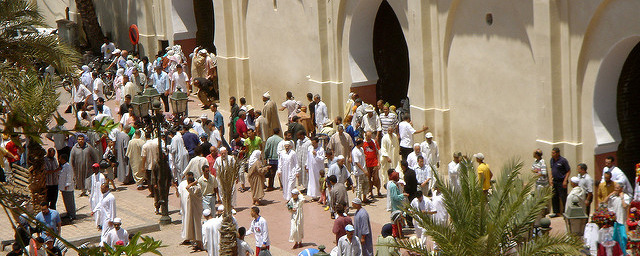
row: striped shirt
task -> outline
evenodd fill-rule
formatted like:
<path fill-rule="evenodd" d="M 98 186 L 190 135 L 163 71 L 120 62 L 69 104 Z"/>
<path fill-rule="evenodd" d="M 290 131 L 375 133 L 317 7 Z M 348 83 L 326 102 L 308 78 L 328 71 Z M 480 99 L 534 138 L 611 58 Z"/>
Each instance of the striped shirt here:
<path fill-rule="evenodd" d="M 44 157 L 44 168 L 45 172 L 48 172 L 54 170 L 58 168 L 58 164 L 57 160 L 53 157 L 52 158 L 48 157 Z M 47 173 L 45 179 L 47 187 L 48 186 L 54 185 L 58 185 L 58 176 L 59 176 L 57 172 L 53 173 Z"/>
<path fill-rule="evenodd" d="M 379 115 L 379 119 L 381 124 L 383 134 L 387 134 L 388 130 L 389 127 L 396 126 L 398 123 L 397 115 L 392 112 L 387 113 L 389 114 L 382 113 Z"/>

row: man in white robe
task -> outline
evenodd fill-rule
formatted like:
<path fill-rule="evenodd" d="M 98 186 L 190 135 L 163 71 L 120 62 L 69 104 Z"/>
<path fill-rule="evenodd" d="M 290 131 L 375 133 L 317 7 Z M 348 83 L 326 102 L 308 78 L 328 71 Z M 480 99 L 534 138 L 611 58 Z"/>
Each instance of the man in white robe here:
<path fill-rule="evenodd" d="M 296 249 L 302 247 L 302 240 L 304 236 L 304 232 L 303 225 L 304 221 L 303 210 L 303 204 L 304 198 L 296 188 L 291 191 L 291 200 L 290 198 L 287 204 L 287 207 L 290 213 L 291 213 L 289 242 L 293 242 L 295 243 L 292 249 Z"/>
<path fill-rule="evenodd" d="M 421 143 L 420 147 L 422 152 L 427 155 L 427 158 L 424 158 L 430 160 L 425 164 L 429 165 L 434 166 L 439 169 L 439 151 L 437 143 L 433 140 L 433 135 L 430 131 L 425 134 L 425 141 Z"/>
<path fill-rule="evenodd" d="M 122 245 L 126 247 L 129 243 L 129 235 L 127 231 L 121 227 L 122 223 L 122 222 L 121 218 L 115 218 L 113 221 L 114 228 L 107 234 L 106 243 L 112 247 L 113 248 L 116 244 L 118 241 L 122 241 Z"/>
<path fill-rule="evenodd" d="M 578 203 L 576 204 L 584 210 L 585 208 L 585 203 L 586 193 L 583 189 L 583 188 L 579 186 L 580 179 L 577 177 L 571 177 L 570 182 L 572 186 L 572 189 L 567 197 L 567 199 L 565 203 L 565 211 L 563 212 L 569 212 L 570 207 L 572 207 L 574 201 Z"/>
<path fill-rule="evenodd" d="M 381 140 L 381 146 L 379 151 L 380 155 L 380 170 L 379 172 L 381 184 L 387 184 L 388 180 L 387 170 L 397 168 L 400 159 L 399 148 L 399 140 L 397 135 L 395 132 L 395 126 L 390 126 L 388 129 L 386 134 L 384 134 Z"/>
<path fill-rule="evenodd" d="M 291 197 L 291 192 L 296 186 L 296 179 L 299 175 L 299 171 L 300 171 L 297 160 L 296 152 L 292 149 L 293 145 L 293 141 L 286 141 L 284 144 L 284 150 L 279 152 L 278 166 L 278 170 L 277 172 L 281 174 L 281 181 L 284 199 L 288 201 Z"/>
<path fill-rule="evenodd" d="M 407 160 L 409 168 L 413 169 L 417 167 L 418 163 L 417 158 L 419 157 L 417 156 L 421 156 L 425 159 L 425 163 L 429 163 L 428 156 L 423 152 L 421 150 L 420 144 L 416 143 L 414 145 L 414 151 L 410 153 L 407 157 Z"/>
<path fill-rule="evenodd" d="M 212 218 L 210 209 L 206 209 L 202 212 L 205 219 L 204 225 L 203 223 L 202 228 L 203 247 L 207 251 L 209 256 L 218 256 L 220 247 L 220 230 L 222 223 L 222 217 L 218 217 Z"/>
<path fill-rule="evenodd" d="M 182 182 L 182 177 L 181 172 L 186 169 L 189 162 L 189 156 L 180 132 L 177 132 L 171 139 L 171 143 L 169 147 L 169 157 L 170 167 L 172 171 L 172 175 L 178 184 Z"/>
<path fill-rule="evenodd" d="M 229 155 L 227 149 L 223 147 L 219 149 L 220 156 L 215 160 L 214 165 L 214 170 L 215 168 L 217 174 L 219 174 L 219 172 L 223 167 L 223 165 L 226 169 L 228 166 L 233 166 L 235 163 L 235 159 L 233 156 Z M 232 195 L 232 206 L 236 205 L 235 204 L 237 195 L 236 191 L 236 187 L 237 181 L 234 185 Z M 217 179 L 218 183 L 218 187 L 222 188 L 221 187 L 221 183 L 222 184 L 219 178 L 219 176 Z M 223 198 L 222 193 L 220 193 L 221 200 Z"/>
<path fill-rule="evenodd" d="M 629 195 L 633 195 L 633 188 L 630 183 L 627 177 L 621 169 L 616 166 L 615 165 L 615 158 L 612 156 L 608 156 L 605 160 L 605 166 L 603 169 L 603 174 L 601 180 L 602 182 L 604 179 L 604 173 L 609 172 L 611 172 L 612 176 L 611 175 L 611 180 L 617 183 L 621 183 L 624 184 L 624 192 Z"/>
<path fill-rule="evenodd" d="M 130 139 L 127 133 L 121 131 L 117 131 L 115 137 L 115 145 L 116 155 L 118 163 L 117 170 L 117 177 L 119 181 L 126 185 L 133 184 L 133 178 L 130 167 L 129 162 L 125 157 Z M 124 127 L 129 128 L 129 125 Z"/>
<path fill-rule="evenodd" d="M 186 180 L 188 184 L 185 188 L 186 192 L 180 195 L 181 197 L 186 197 L 186 204 L 184 208 L 183 217 L 184 220 L 182 230 L 182 237 L 184 240 L 182 244 L 187 244 L 192 243 L 196 249 L 201 249 L 202 233 L 202 225 L 201 218 L 203 210 L 202 199 L 202 193 L 198 183 L 193 176 L 187 175 Z"/>
<path fill-rule="evenodd" d="M 311 140 L 303 133 L 299 133 L 296 135 L 298 139 L 296 142 L 296 146 L 295 150 L 297 155 L 299 167 L 301 171 L 301 175 L 299 175 L 298 180 L 298 185 L 302 185 L 304 189 L 307 189 L 308 181 L 308 173 L 305 171 L 307 162 L 308 150 L 309 146 L 311 146 Z"/>
<path fill-rule="evenodd" d="M 319 138 L 315 137 L 311 139 L 311 146 L 309 146 L 308 151 L 307 163 L 306 165 L 309 177 L 308 179 L 307 194 L 310 197 L 314 200 L 318 199 L 321 195 L 321 189 L 319 181 L 320 176 L 319 172 L 324 169 L 324 165 L 325 155 L 324 150 L 319 144 Z"/>
<path fill-rule="evenodd" d="M 102 221 L 101 244 L 102 246 L 107 240 L 107 235 L 114 227 L 113 222 L 116 217 L 116 204 L 114 195 L 110 192 L 108 184 L 106 182 L 101 185 L 101 190 L 104 196 L 98 205 L 93 209 L 92 214 L 94 214 L 99 211 L 101 216 Z"/>
<path fill-rule="evenodd" d="M 143 165 L 142 160 L 141 154 L 143 145 L 145 144 L 145 140 L 141 136 L 141 130 L 139 129 L 134 132 L 134 137 L 129 141 L 126 153 L 126 157 L 128 158 L 132 173 L 134 181 L 135 181 L 139 190 L 143 189 L 143 183 L 145 175 L 145 170 Z"/>
<path fill-rule="evenodd" d="M 196 155 L 195 157 L 191 159 L 185 169 L 183 170 L 182 175 L 184 176 L 188 172 L 192 172 L 194 176 L 194 179 L 198 180 L 202 175 L 202 167 L 206 165 L 208 166 L 208 161 L 203 153 L 203 152 L 202 148 L 198 146 L 194 151 Z"/>
<path fill-rule="evenodd" d="M 103 195 L 101 191 L 101 187 L 103 183 L 106 183 L 106 179 L 104 175 L 99 172 L 99 164 L 96 163 L 92 165 L 93 173 L 90 177 L 91 179 L 91 186 L 89 200 L 91 209 L 95 209 L 102 199 Z M 99 212 L 95 214 L 93 214 L 96 226 L 102 225 L 102 220 Z"/>

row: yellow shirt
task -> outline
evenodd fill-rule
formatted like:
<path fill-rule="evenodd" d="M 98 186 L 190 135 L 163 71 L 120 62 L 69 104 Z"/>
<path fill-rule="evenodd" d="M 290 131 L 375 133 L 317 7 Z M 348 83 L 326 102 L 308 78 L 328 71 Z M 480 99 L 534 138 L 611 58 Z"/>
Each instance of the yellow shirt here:
<path fill-rule="evenodd" d="M 608 198 L 608 197 L 615 189 L 615 184 L 616 183 L 612 182 L 609 184 L 608 184 L 603 180 L 598 186 L 598 202 L 607 202 Z"/>
<path fill-rule="evenodd" d="M 491 172 L 488 165 L 485 163 L 480 163 L 477 169 L 478 175 L 478 176 L 483 185 L 482 186 L 484 191 L 488 190 L 490 188 L 491 184 L 492 173 Z"/>

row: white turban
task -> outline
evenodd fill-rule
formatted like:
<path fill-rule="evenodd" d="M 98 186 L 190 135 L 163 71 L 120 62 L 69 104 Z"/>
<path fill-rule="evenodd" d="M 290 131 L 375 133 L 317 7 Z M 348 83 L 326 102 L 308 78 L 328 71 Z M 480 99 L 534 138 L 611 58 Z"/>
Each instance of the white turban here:
<path fill-rule="evenodd" d="M 271 97 L 269 91 L 268 91 L 264 93 L 263 96 L 263 97 L 268 98 L 270 98 Z"/>
<path fill-rule="evenodd" d="M 83 65 L 82 68 L 83 71 L 88 72 L 89 71 L 89 67 L 87 65 Z"/>
<path fill-rule="evenodd" d="M 336 158 L 336 160 L 343 160 L 344 158 L 344 156 L 342 155 L 338 155 Z"/>
<path fill-rule="evenodd" d="M 190 125 L 189 124 L 191 120 L 189 118 L 185 118 L 183 122 L 185 126 L 186 125 Z"/>
<path fill-rule="evenodd" d="M 210 216 L 211 214 L 211 210 L 209 209 L 205 209 L 203 212 L 203 216 Z"/>
<path fill-rule="evenodd" d="M 575 177 L 571 177 L 570 181 L 573 183 L 577 183 L 576 184 L 580 182 L 580 178 L 573 176 Z"/>

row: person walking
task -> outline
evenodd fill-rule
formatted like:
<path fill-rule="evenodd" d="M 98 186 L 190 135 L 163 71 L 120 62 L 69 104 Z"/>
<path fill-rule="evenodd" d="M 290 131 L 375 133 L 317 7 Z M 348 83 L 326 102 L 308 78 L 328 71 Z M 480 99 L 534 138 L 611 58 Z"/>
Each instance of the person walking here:
<path fill-rule="evenodd" d="M 268 227 L 266 219 L 260 215 L 260 209 L 256 206 L 251 207 L 251 217 L 254 218 L 246 235 L 254 234 L 256 243 L 256 255 L 259 255 L 261 250 L 269 250 L 270 246 L 270 243 Z"/>
<path fill-rule="evenodd" d="M 76 220 L 76 208 L 74 195 L 75 181 L 72 168 L 68 161 L 68 154 L 62 154 L 58 156 L 58 160 L 60 165 L 60 169 L 58 181 L 58 189 L 61 191 L 63 200 L 67 214 L 67 217 L 71 220 Z"/>
<path fill-rule="evenodd" d="M 53 148 L 49 148 L 45 157 L 44 158 L 44 162 L 45 182 L 47 190 L 46 199 L 49 204 L 49 208 L 56 210 L 56 205 L 58 197 L 58 190 L 59 172 L 62 168 L 59 168 L 58 160 L 55 158 L 56 150 Z"/>
<path fill-rule="evenodd" d="M 77 134 L 77 143 L 73 147 L 71 151 L 70 156 L 69 162 L 71 165 L 75 175 L 76 179 L 76 189 L 82 190 L 80 196 L 86 196 L 86 187 L 85 180 L 89 175 L 91 168 L 92 164 L 99 162 L 99 158 L 95 149 L 90 145 L 86 141 L 86 135 L 82 134 Z"/>
<path fill-rule="evenodd" d="M 352 206 L 356 211 L 354 215 L 353 222 L 354 230 L 355 228 L 354 234 L 360 241 L 362 248 L 362 256 L 373 256 L 373 247 L 371 227 L 368 213 L 362 206 L 362 201 L 358 198 L 354 198 L 352 202 Z"/>
<path fill-rule="evenodd" d="M 296 188 L 291 191 L 291 198 L 287 204 L 287 208 L 291 214 L 291 218 L 290 223 L 291 224 L 290 231 L 289 242 L 293 242 L 295 243 L 292 249 L 302 248 L 302 240 L 304 236 L 304 231 L 303 227 L 304 221 L 303 210 L 303 206 L 304 198 Z"/>

